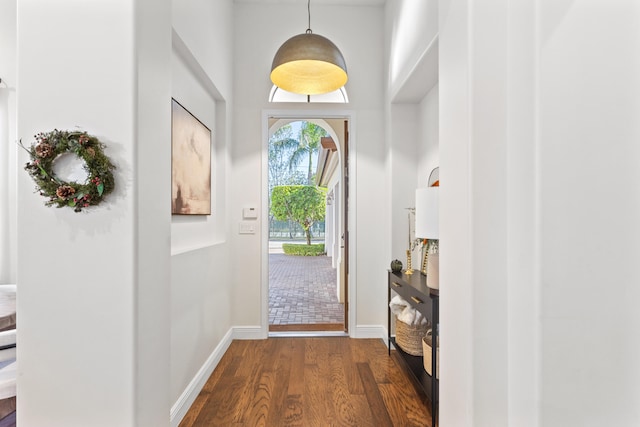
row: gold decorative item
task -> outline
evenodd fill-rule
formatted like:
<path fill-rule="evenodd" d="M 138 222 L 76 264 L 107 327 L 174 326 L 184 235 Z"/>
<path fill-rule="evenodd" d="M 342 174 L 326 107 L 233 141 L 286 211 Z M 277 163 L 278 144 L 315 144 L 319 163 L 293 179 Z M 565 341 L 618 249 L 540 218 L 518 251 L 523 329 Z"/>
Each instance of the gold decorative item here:
<path fill-rule="evenodd" d="M 407 249 L 406 253 L 407 255 L 407 269 L 405 270 L 405 274 L 408 275 L 409 275 L 413 274 L 414 270 L 412 268 L 412 262 L 411 253 L 411 249 Z"/>
<path fill-rule="evenodd" d="M 405 270 L 405 274 L 409 275 L 413 274 L 414 271 L 412 267 L 412 252 L 414 248 L 414 242 L 412 242 L 411 229 L 411 214 L 414 210 L 414 208 L 407 208 L 409 212 L 408 213 L 408 243 L 409 247 L 406 251 L 407 259 L 407 269 Z"/>
<path fill-rule="evenodd" d="M 420 270 L 423 275 L 426 275 L 427 273 L 428 256 L 429 240 L 425 239 L 424 239 L 422 243 L 422 251 L 423 257 L 422 261 L 421 270 Z"/>

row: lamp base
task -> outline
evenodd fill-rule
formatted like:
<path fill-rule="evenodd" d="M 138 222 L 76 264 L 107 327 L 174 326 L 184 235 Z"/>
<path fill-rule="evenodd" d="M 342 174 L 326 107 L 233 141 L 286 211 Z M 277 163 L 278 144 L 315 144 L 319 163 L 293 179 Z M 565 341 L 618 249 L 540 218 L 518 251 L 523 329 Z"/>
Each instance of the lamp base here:
<path fill-rule="evenodd" d="M 439 289 L 439 253 L 432 253 L 429 257 L 427 265 L 427 287 L 434 289 Z"/>

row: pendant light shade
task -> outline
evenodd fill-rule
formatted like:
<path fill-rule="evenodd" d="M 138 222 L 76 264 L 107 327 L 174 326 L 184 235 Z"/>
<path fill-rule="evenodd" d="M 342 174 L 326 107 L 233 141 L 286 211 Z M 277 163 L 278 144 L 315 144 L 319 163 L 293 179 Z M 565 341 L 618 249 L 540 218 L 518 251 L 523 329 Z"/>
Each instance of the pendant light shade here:
<path fill-rule="evenodd" d="M 308 1 L 309 26 L 305 33 L 294 36 L 284 42 L 277 52 L 273 60 L 270 77 L 273 83 L 283 90 L 294 93 L 308 95 L 318 95 L 334 91 L 345 85 L 348 79 L 346 64 L 342 54 L 335 44 L 325 37 L 312 33 L 310 26 L 310 0 Z"/>
<path fill-rule="evenodd" d="M 335 44 L 325 37 L 311 33 L 303 33 L 289 39 L 280 47 L 275 56 L 272 64 L 271 79 L 275 85 L 287 91 L 300 94 L 313 95 L 323 94 L 334 91 L 345 85 L 348 79 L 344 57 Z"/>

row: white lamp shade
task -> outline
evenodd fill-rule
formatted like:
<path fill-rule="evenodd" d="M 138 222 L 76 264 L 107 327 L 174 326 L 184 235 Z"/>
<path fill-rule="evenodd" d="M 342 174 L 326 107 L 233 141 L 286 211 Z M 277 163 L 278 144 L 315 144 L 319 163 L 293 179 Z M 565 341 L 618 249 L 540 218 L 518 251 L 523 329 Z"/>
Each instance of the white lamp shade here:
<path fill-rule="evenodd" d="M 421 188 L 416 190 L 415 229 L 415 238 L 439 239 L 439 187 L 430 187 L 428 188 Z"/>

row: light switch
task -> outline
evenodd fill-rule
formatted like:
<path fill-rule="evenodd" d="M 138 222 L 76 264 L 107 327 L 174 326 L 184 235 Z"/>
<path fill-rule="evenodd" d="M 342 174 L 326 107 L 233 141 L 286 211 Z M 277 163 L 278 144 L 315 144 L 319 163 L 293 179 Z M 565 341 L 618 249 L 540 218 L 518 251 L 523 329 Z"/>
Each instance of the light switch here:
<path fill-rule="evenodd" d="M 257 219 L 257 209 L 254 207 L 246 207 L 248 208 L 243 208 L 243 218 L 246 219 Z"/>
<path fill-rule="evenodd" d="M 256 224 L 253 222 L 247 222 L 243 221 L 239 223 L 239 234 L 255 234 L 256 232 Z"/>

